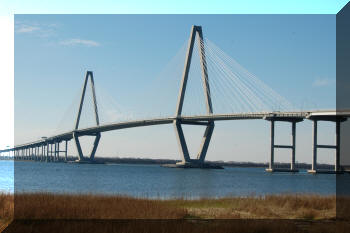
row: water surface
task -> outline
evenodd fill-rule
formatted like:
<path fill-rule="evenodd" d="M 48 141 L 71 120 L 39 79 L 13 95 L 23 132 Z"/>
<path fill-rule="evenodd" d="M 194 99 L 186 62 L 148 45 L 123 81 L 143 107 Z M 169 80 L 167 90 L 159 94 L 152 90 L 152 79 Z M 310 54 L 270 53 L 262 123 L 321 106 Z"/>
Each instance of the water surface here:
<path fill-rule="evenodd" d="M 0 161 L 0 191 L 10 191 L 14 184 L 15 191 L 25 191 L 35 192 L 40 191 L 74 193 L 88 193 L 121 194 L 139 197 L 164 198 L 185 197 L 189 198 L 257 195 L 284 193 L 315 193 L 323 195 L 336 194 L 336 181 L 335 175 L 325 174 L 310 175 L 304 169 L 299 173 L 268 173 L 262 168 L 236 168 L 226 167 L 220 170 L 212 169 L 191 169 L 165 168 L 158 165 L 120 164 L 76 164 L 54 163 Z"/>

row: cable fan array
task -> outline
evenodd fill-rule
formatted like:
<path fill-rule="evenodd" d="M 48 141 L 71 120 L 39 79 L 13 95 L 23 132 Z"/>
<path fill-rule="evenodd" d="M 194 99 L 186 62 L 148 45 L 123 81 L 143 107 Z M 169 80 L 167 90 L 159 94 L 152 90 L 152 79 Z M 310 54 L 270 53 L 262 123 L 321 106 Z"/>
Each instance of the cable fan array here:
<path fill-rule="evenodd" d="M 208 75 L 209 89 L 211 97 L 214 114 L 247 113 L 281 111 L 291 111 L 295 110 L 293 105 L 233 59 L 212 42 L 206 38 L 198 43 L 198 38 L 197 36 L 193 49 L 182 114 L 187 116 L 207 114 L 204 89 L 203 86 L 202 65 L 200 61 L 201 50 L 205 58 Z M 145 90 L 144 98 L 139 102 L 143 105 L 150 103 L 147 108 L 140 108 L 140 106 L 135 106 L 128 109 L 121 106 L 106 90 L 102 88 L 99 81 L 95 81 L 96 93 L 100 124 L 104 124 L 115 122 L 126 121 L 159 117 L 174 116 L 178 97 L 178 93 L 183 73 L 184 64 L 187 53 L 187 41 L 181 47 L 173 58 L 165 65 L 163 69 L 154 79 L 149 81 L 149 89 Z M 74 128 L 75 119 L 80 100 L 81 90 L 74 99 L 71 105 L 64 114 L 56 132 L 65 132 Z M 95 126 L 94 109 L 92 98 L 91 88 L 87 88 L 79 128 Z M 144 112 L 139 112 L 129 109 L 140 109 Z"/>
<path fill-rule="evenodd" d="M 207 69 L 213 108 L 213 113 L 220 114 L 236 113 L 259 112 L 286 111 L 296 110 L 291 103 L 272 89 L 242 66 L 235 60 L 229 56 L 219 48 L 212 42 L 206 39 L 200 43 L 202 50 L 199 50 L 198 46 L 194 47 L 193 54 L 185 100 L 184 114 L 187 115 L 199 115 L 206 114 L 205 107 L 205 98 L 201 73 L 201 66 L 199 57 L 200 51 L 205 51 L 203 55 L 206 59 Z"/>

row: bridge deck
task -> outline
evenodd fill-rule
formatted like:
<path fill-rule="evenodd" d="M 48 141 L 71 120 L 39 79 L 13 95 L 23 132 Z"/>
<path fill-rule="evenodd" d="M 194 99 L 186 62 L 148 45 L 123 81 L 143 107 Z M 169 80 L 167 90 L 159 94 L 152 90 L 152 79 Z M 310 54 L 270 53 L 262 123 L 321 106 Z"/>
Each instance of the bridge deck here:
<path fill-rule="evenodd" d="M 98 133 L 129 128 L 142 127 L 147 126 L 167 124 L 173 123 L 176 119 L 184 121 L 196 122 L 207 121 L 239 120 L 266 119 L 271 119 L 275 118 L 280 120 L 286 118 L 300 120 L 316 117 L 321 117 L 320 120 L 326 117 L 342 117 L 346 118 L 350 116 L 350 111 L 336 111 L 338 112 L 332 111 L 311 111 L 289 112 L 271 112 L 249 113 L 223 114 L 200 115 L 196 116 L 169 117 L 139 120 L 118 122 L 91 127 L 70 131 L 43 139 L 15 146 L 14 148 L 2 150 L 0 152 L 4 152 L 12 150 L 41 145 L 48 143 L 69 140 L 73 139 L 73 132 L 80 136 L 85 135 L 93 135 Z"/>

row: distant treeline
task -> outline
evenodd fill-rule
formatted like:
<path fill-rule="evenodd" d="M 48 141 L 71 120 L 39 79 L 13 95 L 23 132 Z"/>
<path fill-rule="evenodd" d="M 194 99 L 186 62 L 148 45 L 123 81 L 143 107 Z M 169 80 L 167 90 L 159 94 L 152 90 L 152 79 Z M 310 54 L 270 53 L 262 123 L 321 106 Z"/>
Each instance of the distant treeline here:
<path fill-rule="evenodd" d="M 164 159 L 137 158 L 130 158 L 108 157 L 95 157 L 95 161 L 98 163 L 102 163 L 135 164 L 174 164 L 181 161 L 180 160 Z M 241 162 L 229 161 L 228 162 L 222 161 L 205 161 L 208 163 L 216 164 L 216 165 L 228 167 L 257 167 L 266 168 L 268 167 L 268 163 L 245 162 Z M 303 169 L 310 169 L 312 164 L 303 163 L 296 163 L 296 168 Z M 318 169 L 333 169 L 335 165 L 325 164 L 318 164 Z M 276 163 L 275 161 L 275 166 L 279 168 L 289 168 L 291 163 Z"/>
<path fill-rule="evenodd" d="M 126 164 L 160 164 L 158 165 L 165 164 L 174 164 L 181 161 L 180 160 L 164 159 L 137 158 L 131 158 L 109 157 L 95 157 L 94 162 L 97 163 L 103 163 Z M 230 167 L 256 167 L 267 168 L 269 163 L 247 162 L 243 162 L 227 161 L 229 162 L 221 161 L 207 161 L 205 162 L 221 166 Z M 310 169 L 312 164 L 303 163 L 296 163 L 296 168 L 301 169 Z M 319 164 L 316 166 L 320 169 L 325 169 L 330 170 L 334 169 L 334 165 L 326 164 Z M 275 163 L 276 168 L 289 168 L 291 163 Z M 73 161 L 77 160 L 77 156 L 67 156 L 68 161 Z M 60 156 L 60 161 L 64 162 L 64 157 Z M 8 157 L 4 156 L 0 158 L 1 159 L 9 159 Z"/>

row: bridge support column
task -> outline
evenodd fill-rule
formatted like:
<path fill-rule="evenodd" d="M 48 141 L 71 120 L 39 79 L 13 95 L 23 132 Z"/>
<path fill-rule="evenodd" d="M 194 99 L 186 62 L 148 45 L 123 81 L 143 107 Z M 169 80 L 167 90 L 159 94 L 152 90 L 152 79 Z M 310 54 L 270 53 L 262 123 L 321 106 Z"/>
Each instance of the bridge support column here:
<path fill-rule="evenodd" d="M 50 142 L 48 145 L 48 161 L 51 162 L 52 162 L 52 145 Z"/>
<path fill-rule="evenodd" d="M 47 141 L 46 148 L 46 162 L 49 162 L 49 144 Z"/>
<path fill-rule="evenodd" d="M 50 143 L 47 143 L 46 154 L 47 152 L 46 158 L 47 156 L 47 162 L 51 162 L 50 153 Z"/>
<path fill-rule="evenodd" d="M 46 160 L 46 153 L 47 151 L 46 146 L 47 145 L 43 144 L 43 160 L 41 161 L 45 162 Z"/>
<path fill-rule="evenodd" d="M 46 147 L 44 143 L 42 146 L 42 161 L 45 162 L 46 160 Z"/>
<path fill-rule="evenodd" d="M 274 139 L 275 125 L 275 121 L 273 120 L 271 120 L 270 137 L 270 157 L 269 168 L 266 170 L 272 172 L 274 168 L 274 150 L 275 146 L 274 141 L 275 137 Z"/>
<path fill-rule="evenodd" d="M 75 142 L 78 154 L 78 160 L 80 161 L 84 160 L 84 158 L 80 143 L 80 142 L 76 134 L 77 133 L 73 133 L 73 137 Z"/>
<path fill-rule="evenodd" d="M 53 148 L 54 150 L 53 146 L 54 148 L 53 143 L 50 143 L 50 161 L 53 162 L 54 162 L 54 155 Z"/>
<path fill-rule="evenodd" d="M 41 148 L 40 161 L 42 162 L 43 161 L 44 153 L 43 145 L 42 143 Z"/>
<path fill-rule="evenodd" d="M 292 124 L 292 145 L 291 162 L 291 168 L 290 166 L 291 171 L 294 171 L 295 169 L 295 158 L 296 142 L 296 122 L 293 121 Z"/>
<path fill-rule="evenodd" d="M 174 121 L 174 125 L 177 138 L 178 143 L 182 157 L 182 163 L 188 163 L 190 162 L 190 158 L 187 146 L 186 141 L 184 137 L 184 136 L 181 124 L 179 121 Z"/>
<path fill-rule="evenodd" d="M 80 102 L 79 108 L 76 120 L 75 128 L 76 132 L 73 132 L 73 136 L 76 146 L 78 154 L 78 161 L 83 161 L 85 160 L 83 154 L 80 143 L 78 137 L 81 136 L 85 136 L 83 135 L 78 135 L 77 131 L 79 126 L 80 118 L 85 95 L 86 89 L 87 84 L 90 77 L 91 88 L 94 106 L 96 125 L 99 126 L 99 120 L 97 104 L 94 83 L 93 72 L 91 71 L 87 71 L 86 73 L 85 80 L 83 85 L 83 89 L 81 97 Z M 92 151 L 91 152 L 89 159 L 88 159 L 90 162 L 94 160 L 94 158 L 101 135 L 101 133 L 99 132 L 95 132 L 87 135 L 88 136 L 95 136 L 95 138 Z"/>
<path fill-rule="evenodd" d="M 209 163 L 208 165 L 204 164 L 206 155 L 209 145 L 214 128 L 215 125 L 213 121 L 203 122 L 192 122 L 179 120 L 175 120 L 173 124 L 174 124 L 175 131 L 177 140 L 180 150 L 182 158 L 182 161 L 179 163 L 177 163 L 178 167 L 202 167 L 208 168 L 210 167 Z M 200 147 L 196 159 L 191 159 L 189 154 L 187 145 L 182 128 L 182 124 L 205 125 L 206 127 Z"/>
<path fill-rule="evenodd" d="M 183 105 L 186 89 L 190 68 L 194 44 L 195 44 L 195 37 L 198 36 L 198 46 L 201 68 L 201 73 L 206 105 L 207 114 L 211 116 L 213 112 L 212 105 L 210 88 L 209 84 L 207 66 L 205 52 L 205 48 L 203 38 L 203 34 L 201 26 L 192 26 L 190 36 L 188 43 L 187 55 L 186 55 L 183 73 L 179 93 L 176 112 L 176 119 L 173 124 L 175 129 L 176 137 L 180 150 L 182 157 L 182 162 L 175 164 L 179 167 L 210 167 L 210 165 L 204 163 L 206 155 L 214 128 L 214 121 L 210 120 L 205 120 L 200 122 L 196 121 L 184 120 L 181 116 Z M 182 128 L 181 124 L 200 125 L 205 125 L 206 127 L 198 154 L 196 159 L 191 159 L 188 150 L 186 142 Z"/>
<path fill-rule="evenodd" d="M 204 163 L 206 155 L 209 145 L 213 131 L 214 127 L 215 126 L 213 121 L 203 122 L 183 122 L 180 120 L 175 120 L 174 122 L 174 126 L 177 138 L 178 144 L 181 152 L 182 158 L 182 162 L 180 163 L 192 163 L 190 162 Z M 196 159 L 191 159 L 188 150 L 181 123 L 182 124 L 204 125 L 206 126 L 206 127 L 200 147 Z"/>
<path fill-rule="evenodd" d="M 205 131 L 203 137 L 200 148 L 199 152 L 197 156 L 197 158 L 201 163 L 205 163 L 204 162 L 209 145 L 214 128 L 214 126 L 215 126 L 213 121 L 209 121 Z"/>
<path fill-rule="evenodd" d="M 58 161 L 57 160 L 57 142 L 54 142 L 54 162 Z"/>
<path fill-rule="evenodd" d="M 266 169 L 267 172 L 298 172 L 298 169 L 295 168 L 295 163 L 296 141 L 296 123 L 304 120 L 302 118 L 294 117 L 284 117 L 282 118 L 278 117 L 270 116 L 263 119 L 268 120 L 271 122 L 270 137 L 270 144 L 271 142 L 270 149 L 270 155 L 269 168 Z M 275 142 L 275 122 L 278 121 L 291 122 L 292 126 L 291 133 L 291 145 L 276 145 Z M 276 148 L 291 149 L 291 157 L 290 168 L 276 168 L 275 165 L 274 161 L 275 151 Z"/>
<path fill-rule="evenodd" d="M 43 162 L 47 162 L 47 158 L 46 154 L 47 154 L 46 144 L 43 144 Z"/>
<path fill-rule="evenodd" d="M 41 161 L 44 162 L 45 160 L 45 144 L 42 144 L 42 157 Z"/>
<path fill-rule="evenodd" d="M 335 160 L 335 172 L 339 172 L 341 171 L 340 164 L 340 126 L 341 122 L 340 121 L 336 121 L 336 143 Z"/>
<path fill-rule="evenodd" d="M 61 160 L 60 159 L 60 142 L 58 142 L 57 145 L 57 161 Z"/>
<path fill-rule="evenodd" d="M 94 159 L 95 154 L 101 137 L 101 134 L 99 133 L 97 133 L 93 144 L 93 148 L 90 155 L 90 160 L 93 161 Z"/>
<path fill-rule="evenodd" d="M 68 144 L 68 142 L 66 139 L 65 144 L 65 161 L 67 162 L 68 161 L 67 157 L 67 153 L 68 147 L 67 148 Z"/>
<path fill-rule="evenodd" d="M 76 144 L 76 146 L 78 153 L 78 161 L 84 161 L 89 160 L 90 162 L 94 160 L 94 157 L 101 137 L 101 134 L 99 133 L 93 134 L 95 135 L 95 139 L 94 141 L 92 150 L 90 154 L 89 159 L 85 159 L 81 148 L 80 142 L 78 138 L 79 137 L 75 131 L 73 134 L 73 137 Z"/>
<path fill-rule="evenodd" d="M 340 130 L 341 122 L 345 121 L 347 118 L 335 116 L 321 116 L 313 115 L 315 116 L 310 116 L 309 119 L 313 121 L 313 144 L 312 165 L 311 170 L 308 170 L 309 173 L 341 173 L 342 171 L 340 165 Z M 318 144 L 317 138 L 318 132 L 318 121 L 330 121 L 335 122 L 336 126 L 335 145 L 322 145 Z M 334 169 L 333 171 L 327 170 L 319 170 L 317 167 L 317 156 L 318 150 L 319 148 L 330 149 L 334 149 L 335 151 L 335 158 Z"/>

